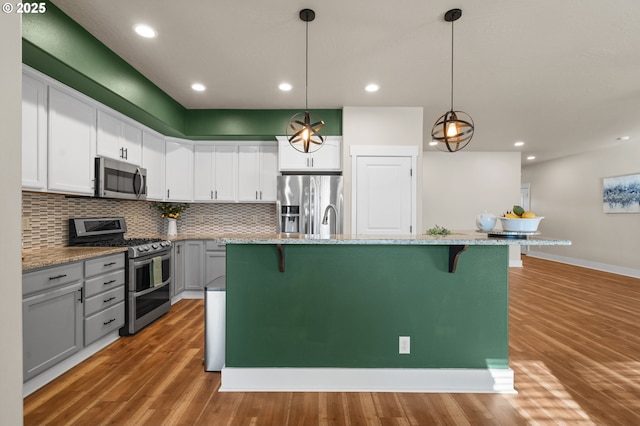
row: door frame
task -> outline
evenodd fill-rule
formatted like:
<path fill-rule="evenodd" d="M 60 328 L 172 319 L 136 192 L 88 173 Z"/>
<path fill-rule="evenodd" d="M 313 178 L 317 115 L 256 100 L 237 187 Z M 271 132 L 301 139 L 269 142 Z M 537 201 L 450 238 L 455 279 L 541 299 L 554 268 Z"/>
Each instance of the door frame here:
<path fill-rule="evenodd" d="M 418 173 L 417 162 L 419 154 L 419 150 L 417 146 L 409 145 L 352 145 L 350 149 L 352 177 L 351 181 L 351 230 L 355 234 L 357 219 L 357 205 L 356 201 L 357 185 L 357 163 L 358 157 L 410 157 L 411 159 L 411 215 L 411 235 L 416 235 L 417 231 L 417 185 Z"/>

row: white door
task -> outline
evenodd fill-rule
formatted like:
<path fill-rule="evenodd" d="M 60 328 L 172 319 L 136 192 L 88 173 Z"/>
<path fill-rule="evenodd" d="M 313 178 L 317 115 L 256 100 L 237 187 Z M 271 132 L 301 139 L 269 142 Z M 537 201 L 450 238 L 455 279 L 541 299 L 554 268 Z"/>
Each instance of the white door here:
<path fill-rule="evenodd" d="M 520 206 L 526 211 L 531 210 L 530 203 L 530 183 L 521 184 L 520 195 Z M 521 254 L 528 254 L 530 246 L 526 245 L 521 246 Z"/>
<path fill-rule="evenodd" d="M 356 192 L 355 196 L 356 222 L 356 234 L 413 234 L 412 223 L 412 213 L 414 209 L 412 201 L 412 157 L 394 157 L 358 156 L 356 162 Z"/>

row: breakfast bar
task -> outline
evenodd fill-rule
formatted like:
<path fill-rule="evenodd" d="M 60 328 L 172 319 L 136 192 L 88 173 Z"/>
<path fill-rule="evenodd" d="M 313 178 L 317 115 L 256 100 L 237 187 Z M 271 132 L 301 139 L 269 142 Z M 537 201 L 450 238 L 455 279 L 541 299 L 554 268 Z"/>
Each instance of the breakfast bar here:
<path fill-rule="evenodd" d="M 481 233 L 461 232 L 446 236 L 334 236 L 325 239 L 276 235 L 226 237 L 219 240 L 227 246 L 226 364 L 222 371 L 221 391 L 383 391 L 406 392 L 514 392 L 512 371 L 509 366 L 508 341 L 508 249 L 510 245 L 570 245 L 571 241 L 543 238 L 493 238 Z"/>

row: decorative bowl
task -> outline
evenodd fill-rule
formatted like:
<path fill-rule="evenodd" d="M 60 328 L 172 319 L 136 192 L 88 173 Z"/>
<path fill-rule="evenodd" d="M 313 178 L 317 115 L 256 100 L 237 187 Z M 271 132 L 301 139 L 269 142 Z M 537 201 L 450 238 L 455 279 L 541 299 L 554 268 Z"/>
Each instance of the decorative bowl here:
<path fill-rule="evenodd" d="M 502 227 L 504 231 L 515 232 L 536 232 L 538 228 L 540 222 L 544 217 L 540 216 L 535 218 L 512 218 L 498 217 L 501 221 Z"/>

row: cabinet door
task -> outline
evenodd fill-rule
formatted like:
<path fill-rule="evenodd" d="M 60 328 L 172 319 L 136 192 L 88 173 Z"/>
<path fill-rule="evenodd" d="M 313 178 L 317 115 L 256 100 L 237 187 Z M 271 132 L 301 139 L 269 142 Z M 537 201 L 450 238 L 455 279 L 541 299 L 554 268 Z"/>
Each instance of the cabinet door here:
<path fill-rule="evenodd" d="M 214 165 L 215 147 L 210 145 L 196 145 L 194 148 L 194 201 L 213 201 L 215 197 L 214 180 Z"/>
<path fill-rule="evenodd" d="M 145 131 L 143 135 L 142 155 L 141 164 L 147 171 L 147 199 L 160 201 L 164 199 L 165 193 L 165 146 L 164 137 L 158 134 Z"/>
<path fill-rule="evenodd" d="M 142 134 L 142 130 L 135 126 L 126 122 L 122 122 L 122 136 L 121 145 L 124 156 L 123 160 L 136 165 L 141 165 Z"/>
<path fill-rule="evenodd" d="M 166 140 L 166 199 L 170 201 L 191 201 L 193 198 L 193 146 L 189 144 L 181 142 Z"/>
<path fill-rule="evenodd" d="M 94 107 L 68 94 L 50 87 L 49 96 L 49 129 L 48 186 L 49 190 L 75 194 L 94 195 L 94 163 L 96 136 L 95 124 L 96 120 L 96 111 Z"/>
<path fill-rule="evenodd" d="M 260 198 L 260 146 L 238 146 L 238 201 L 258 201 Z"/>
<path fill-rule="evenodd" d="M 184 257 L 185 261 L 185 290 L 204 290 L 204 273 L 203 262 L 204 258 L 203 249 L 203 241 L 186 241 L 184 248 L 185 253 Z"/>
<path fill-rule="evenodd" d="M 278 137 L 278 144 L 279 168 L 280 171 L 303 171 L 308 169 L 310 165 L 310 158 L 308 154 L 301 153 L 291 146 L 285 137 Z"/>
<path fill-rule="evenodd" d="M 320 171 L 341 171 L 341 142 L 339 138 L 331 137 L 327 137 L 326 141 L 320 149 L 311 154 L 311 168 Z"/>
<path fill-rule="evenodd" d="M 41 190 L 46 189 L 47 133 L 47 85 L 23 73 L 22 86 L 22 188 Z"/>
<path fill-rule="evenodd" d="M 173 260 L 174 264 L 172 280 L 173 286 L 172 296 L 176 295 L 183 292 L 185 288 L 185 263 L 184 246 L 184 242 L 174 243 L 173 250 Z"/>
<path fill-rule="evenodd" d="M 226 265 L 226 251 L 206 251 L 206 261 L 205 284 L 207 285 L 220 276 L 225 275 Z"/>
<path fill-rule="evenodd" d="M 275 202 L 276 200 L 278 167 L 278 146 L 261 146 L 260 165 L 260 200 L 267 202 Z"/>
<path fill-rule="evenodd" d="M 237 193 L 237 145 L 218 145 L 215 147 L 214 170 L 214 197 L 216 201 L 236 201 Z"/>
<path fill-rule="evenodd" d="M 23 299 L 23 380 L 25 381 L 35 376 L 80 350 L 83 345 L 82 334 L 82 281 Z"/>
<path fill-rule="evenodd" d="M 110 114 L 101 110 L 97 110 L 97 147 L 96 151 L 97 155 L 120 160 L 124 160 L 124 153 L 121 145 L 122 133 L 122 121 Z"/>

